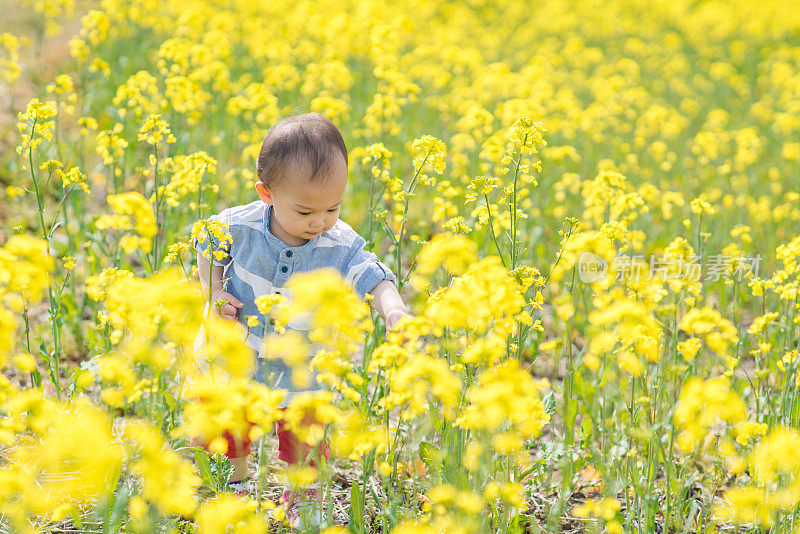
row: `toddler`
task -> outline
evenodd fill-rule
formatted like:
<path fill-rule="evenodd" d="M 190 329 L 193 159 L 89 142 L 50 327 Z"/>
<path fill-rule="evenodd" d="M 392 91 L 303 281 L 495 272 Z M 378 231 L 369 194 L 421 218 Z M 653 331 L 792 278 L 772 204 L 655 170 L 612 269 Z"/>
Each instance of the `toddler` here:
<path fill-rule="evenodd" d="M 262 294 L 279 293 L 291 299 L 285 284 L 292 274 L 327 267 L 336 268 L 362 299 L 368 292 L 374 296 L 373 305 L 390 329 L 407 311 L 395 285 L 396 277 L 373 253 L 364 250 L 365 240 L 338 217 L 348 178 L 347 148 L 340 132 L 333 123 L 318 113 L 309 113 L 284 119 L 274 125 L 264 138 L 257 162 L 258 181 L 254 185 L 260 199 L 248 204 L 228 208 L 212 218 L 227 223 L 232 240 L 226 259 L 210 261 L 201 254 L 210 243 L 195 242 L 200 280 L 205 292 L 211 279 L 212 299 L 227 301 L 218 310 L 222 317 L 246 324 L 246 316 L 255 315 L 259 320 L 259 326 L 249 328 L 246 344 L 259 353 L 254 379 L 263 383 L 269 374 L 278 382 L 270 385 L 289 390 L 284 408 L 297 388 L 292 384 L 290 368 L 280 360 L 264 360 L 262 343 L 268 327 L 253 301 Z M 282 420 L 278 422 L 278 457 L 290 464 L 308 459 L 310 448 L 285 429 Z M 250 443 L 238 443 L 227 434 L 228 454 L 235 469 L 231 479 L 232 483 L 247 480 L 247 460 L 250 450 Z M 310 389 L 322 389 L 313 377 Z M 303 328 L 302 324 L 289 323 L 288 328 Z M 323 446 L 320 453 L 328 456 L 327 448 Z"/>

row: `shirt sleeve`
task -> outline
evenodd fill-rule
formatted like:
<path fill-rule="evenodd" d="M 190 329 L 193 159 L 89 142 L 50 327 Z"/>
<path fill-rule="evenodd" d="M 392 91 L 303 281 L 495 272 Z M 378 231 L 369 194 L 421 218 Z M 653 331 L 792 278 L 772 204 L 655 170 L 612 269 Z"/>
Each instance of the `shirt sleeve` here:
<path fill-rule="evenodd" d="M 362 299 L 384 279 L 396 282 L 396 277 L 389 267 L 380 261 L 375 254 L 364 249 L 365 241 L 361 236 L 357 236 L 349 251 L 342 270 L 346 281 L 350 284 Z"/>
<path fill-rule="evenodd" d="M 212 221 L 224 223 L 226 227 L 221 227 L 221 225 L 214 225 L 207 230 L 203 228 L 198 232 L 199 236 L 193 239 L 193 246 L 196 251 L 203 253 L 206 258 L 210 259 L 212 265 L 219 266 L 227 266 L 232 260 L 230 253 L 230 245 L 231 241 L 230 234 L 227 228 L 228 222 L 226 210 L 219 214 L 209 217 Z"/>

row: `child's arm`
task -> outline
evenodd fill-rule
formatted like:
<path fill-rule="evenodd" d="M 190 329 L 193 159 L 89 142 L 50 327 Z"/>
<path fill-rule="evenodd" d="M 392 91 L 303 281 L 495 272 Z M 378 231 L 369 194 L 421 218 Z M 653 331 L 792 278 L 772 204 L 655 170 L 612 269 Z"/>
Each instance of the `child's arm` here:
<path fill-rule="evenodd" d="M 243 305 L 239 300 L 223 290 L 223 279 L 224 267 L 219 265 L 212 265 L 199 251 L 197 257 L 198 273 L 199 278 L 203 291 L 204 297 L 208 298 L 209 292 L 209 279 L 212 280 L 211 287 L 211 299 L 214 300 L 220 299 L 229 302 L 219 308 L 219 315 L 224 319 L 237 320 L 237 309 L 242 307 Z"/>
<path fill-rule="evenodd" d="M 408 314 L 404 303 L 394 283 L 389 280 L 384 279 L 369 293 L 373 295 L 373 305 L 380 315 L 385 319 L 387 328 L 392 328 L 399 319 Z"/>

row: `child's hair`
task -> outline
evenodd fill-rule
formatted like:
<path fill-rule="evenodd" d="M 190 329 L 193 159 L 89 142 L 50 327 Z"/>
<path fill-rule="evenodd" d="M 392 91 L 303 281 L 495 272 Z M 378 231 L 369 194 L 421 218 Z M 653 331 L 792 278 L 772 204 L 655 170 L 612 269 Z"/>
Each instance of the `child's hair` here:
<path fill-rule="evenodd" d="M 346 166 L 348 161 L 347 149 L 342 135 L 333 122 L 318 113 L 306 113 L 285 118 L 273 125 L 266 135 L 261 147 L 256 167 L 259 180 L 269 187 L 274 188 L 288 178 L 292 169 L 308 169 L 311 174 L 305 179 L 312 181 L 333 167 L 337 152 L 343 156 Z"/>

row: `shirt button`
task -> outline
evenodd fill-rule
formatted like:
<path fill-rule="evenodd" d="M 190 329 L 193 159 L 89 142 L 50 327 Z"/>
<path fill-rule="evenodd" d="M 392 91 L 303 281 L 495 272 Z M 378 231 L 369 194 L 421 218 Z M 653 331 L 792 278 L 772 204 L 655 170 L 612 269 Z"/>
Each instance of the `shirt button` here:
<path fill-rule="evenodd" d="M 289 250 L 290 251 L 286 251 L 285 255 L 287 256 L 285 257 L 292 257 L 293 255 L 293 251 Z"/>
<path fill-rule="evenodd" d="M 282 266 L 281 268 L 281 272 L 286 273 L 288 271 L 288 267 L 286 266 Z"/>

